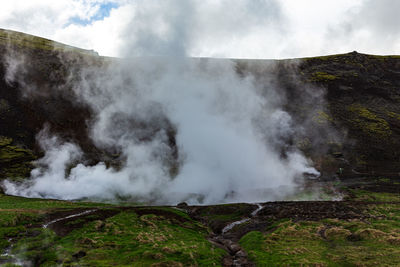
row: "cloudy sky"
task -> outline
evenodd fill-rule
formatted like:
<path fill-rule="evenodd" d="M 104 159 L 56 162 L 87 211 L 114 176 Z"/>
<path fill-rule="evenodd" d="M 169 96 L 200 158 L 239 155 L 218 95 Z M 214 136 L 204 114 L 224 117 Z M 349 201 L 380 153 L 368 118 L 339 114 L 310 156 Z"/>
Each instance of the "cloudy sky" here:
<path fill-rule="evenodd" d="M 262 0 L 56 0 L 15 0 L 1 2 L 0 27 L 25 32 L 83 48 L 94 49 L 102 55 L 113 56 L 174 55 L 215 57 L 254 58 L 287 58 L 349 52 L 355 50 L 359 52 L 379 54 L 400 54 L 400 17 L 397 13 L 400 9 L 400 1 L 396 0 Z"/>

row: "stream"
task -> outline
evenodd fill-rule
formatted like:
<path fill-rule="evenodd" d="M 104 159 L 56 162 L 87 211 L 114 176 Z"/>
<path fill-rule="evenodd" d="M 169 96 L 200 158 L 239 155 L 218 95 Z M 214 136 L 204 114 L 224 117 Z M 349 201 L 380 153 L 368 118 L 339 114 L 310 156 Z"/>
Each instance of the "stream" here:
<path fill-rule="evenodd" d="M 251 218 L 244 218 L 244 219 L 237 221 L 231 223 L 224 227 L 222 231 L 222 234 L 224 234 L 228 232 L 232 229 L 237 225 L 238 225 L 242 224 L 251 220 Z M 256 205 L 258 206 L 256 210 L 255 210 L 251 213 L 251 217 L 253 217 L 257 215 L 257 214 L 263 207 L 262 205 L 257 203 Z"/>
<path fill-rule="evenodd" d="M 27 261 L 25 261 L 17 257 L 18 256 L 14 254 L 13 255 L 12 250 L 14 246 L 14 240 L 13 238 L 9 238 L 8 241 L 10 243 L 10 247 L 9 245 L 0 256 L 0 265 L 6 264 L 10 264 L 18 266 L 32 266 L 31 262 Z"/>
<path fill-rule="evenodd" d="M 221 234 L 208 239 L 213 243 L 220 246 L 228 251 L 229 255 L 225 256 L 223 260 L 223 266 L 250 266 L 248 267 L 255 266 L 247 259 L 247 254 L 240 246 L 237 242 L 232 241 L 232 237 L 227 233 L 230 231 L 236 226 L 244 223 L 249 221 L 259 213 L 264 207 L 260 204 L 256 203 L 257 207 L 250 215 L 249 217 L 241 219 L 242 220 L 235 221 L 229 224 L 223 228 Z"/>
<path fill-rule="evenodd" d="M 96 209 L 92 209 L 94 210 L 88 210 L 75 214 L 70 215 L 65 217 L 55 219 L 49 222 L 42 225 L 42 228 L 47 228 L 51 225 L 57 222 L 72 218 L 88 214 L 96 211 Z"/>
<path fill-rule="evenodd" d="M 18 258 L 17 254 L 13 254 L 12 250 L 16 241 L 15 242 L 14 238 L 9 238 L 8 241 L 10 244 L 0 255 L 0 265 L 7 264 L 13 264 L 19 266 L 32 266 L 32 263 Z M 55 219 L 42 225 L 42 228 L 46 229 L 47 228 L 51 225 L 57 222 L 76 217 L 92 213 L 98 210 L 94 209 L 92 210 L 88 210 L 74 214 L 64 217 Z"/>

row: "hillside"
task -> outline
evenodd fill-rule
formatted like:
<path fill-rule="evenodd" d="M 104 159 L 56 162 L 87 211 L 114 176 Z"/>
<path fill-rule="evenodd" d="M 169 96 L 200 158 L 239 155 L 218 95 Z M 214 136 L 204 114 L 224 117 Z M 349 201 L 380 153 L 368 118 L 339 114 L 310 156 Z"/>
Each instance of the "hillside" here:
<path fill-rule="evenodd" d="M 293 142 L 317 163 L 317 168 L 324 173 L 334 174 L 341 165 L 345 175 L 353 176 L 359 173 L 370 175 L 396 175 L 400 170 L 399 150 L 400 118 L 400 93 L 398 89 L 400 85 L 400 56 L 378 56 L 361 54 L 354 52 L 347 54 L 290 60 L 235 60 L 238 73 L 254 75 L 262 87 L 263 77 L 273 74 L 279 86 L 287 97 L 285 107 L 296 121 L 307 121 L 308 129 L 288 142 Z M 0 111 L 1 135 L 12 140 L 8 147 L 9 151 L 13 149 L 12 145 L 20 144 L 34 154 L 14 153 L 12 161 L 16 163 L 15 168 L 7 170 L 3 164 L 9 160 L 5 154 L 0 163 L 3 167 L 3 175 L 19 177 L 17 166 L 23 166 L 34 156 L 41 156 L 35 144 L 35 136 L 45 123 L 49 124 L 51 129 L 66 139 L 71 139 L 77 142 L 94 162 L 101 159 L 88 137 L 86 121 L 92 120 L 90 107 L 74 102 L 71 90 L 66 82 L 68 72 L 71 67 L 80 68 L 89 65 L 102 65 L 113 59 L 99 57 L 82 50 L 56 44 L 47 40 L 18 34 L 16 38 L 10 38 L 7 44 L 4 40 L 7 31 L 2 31 L 3 40 L 0 44 L 0 54 L 5 55 L 10 49 L 30 63 L 25 65 L 24 83 L 29 80 L 30 87 L 38 93 L 27 98 L 21 97 L 23 93 L 19 88 L 24 85 L 17 82 L 8 83 L 2 78 L 0 89 Z M 5 60 L 3 55 L 0 70 L 1 77 L 6 77 Z M 325 94 L 323 102 L 315 99 L 313 94 Z M 62 87 L 56 93 L 51 91 L 53 87 Z M 172 129 L 170 135 L 172 146 L 174 137 Z M 21 167 L 21 175 L 28 173 Z M 56 48 L 50 51 L 53 44 Z"/>
<path fill-rule="evenodd" d="M 51 200 L 15 197 L 0 193 L 0 263 L 28 266 L 53 266 L 57 264 L 65 266 L 126 266 L 134 263 L 148 266 L 270 266 L 299 264 L 309 266 L 400 266 L 399 250 L 400 192 L 400 56 L 377 56 L 352 52 L 347 54 L 284 60 L 255 60 L 233 59 L 235 73 L 241 77 L 250 77 L 261 93 L 267 94 L 270 86 L 277 88 L 279 102 L 293 120 L 293 131 L 276 142 L 276 148 L 284 159 L 296 148 L 312 161 L 321 176 L 305 180 L 303 191 L 291 199 L 311 201 L 290 201 L 199 206 L 182 203 L 176 206 L 142 206 L 123 196 L 111 204 L 92 202 Z M 29 179 L 30 174 L 47 151 L 39 144 L 40 134 L 44 127 L 61 139 L 78 145 L 84 155 L 79 158 L 87 167 L 103 162 L 105 167 L 118 171 L 126 165 L 127 158 L 121 147 L 108 145 L 101 146 L 93 140 L 92 125 L 99 116 L 95 107 L 77 97 L 73 82 L 82 78 L 82 70 L 93 69 L 100 72 L 112 64 L 124 64 L 122 59 L 100 57 L 94 52 L 64 45 L 42 38 L 6 30 L 0 30 L 0 181 L 7 180 L 20 184 Z M 177 144 L 178 128 L 165 116 L 160 116 L 149 122 L 141 118 L 127 119 L 122 115 L 113 119 L 136 134 L 137 142 L 149 143 L 156 138 L 161 128 L 165 131 L 165 143 L 169 148 L 168 171 L 173 179 L 179 172 L 180 148 Z M 314 198 L 313 191 L 316 187 L 323 192 L 323 197 Z M 77 161 L 66 167 L 69 171 L 81 162 Z M 338 196 L 344 201 L 327 201 Z M 232 228 L 224 231 L 233 222 Z"/>

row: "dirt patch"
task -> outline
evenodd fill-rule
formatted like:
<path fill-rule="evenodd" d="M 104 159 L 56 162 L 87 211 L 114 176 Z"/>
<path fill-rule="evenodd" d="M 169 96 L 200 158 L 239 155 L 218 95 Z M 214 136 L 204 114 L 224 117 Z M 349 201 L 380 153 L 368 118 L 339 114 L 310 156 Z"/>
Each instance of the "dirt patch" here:
<path fill-rule="evenodd" d="M 134 208 L 133 211 L 140 216 L 144 215 L 151 214 L 158 216 L 162 216 L 166 219 L 175 220 L 182 223 L 183 223 L 189 220 L 171 211 L 161 209 L 151 208 Z"/>
<path fill-rule="evenodd" d="M 135 207 L 114 207 L 116 208 L 108 209 L 103 208 L 99 209 L 94 209 L 80 208 L 68 210 L 62 210 L 47 214 L 45 219 L 43 225 L 49 224 L 48 228 L 54 231 L 58 236 L 64 236 L 76 229 L 83 227 L 86 223 L 94 221 L 103 221 L 108 218 L 114 216 L 119 213 L 123 211 L 130 211 L 134 212 L 140 216 L 149 214 L 153 214 L 157 216 L 161 216 L 169 220 L 182 224 L 189 220 L 171 211 L 160 209 L 155 208 Z"/>
<path fill-rule="evenodd" d="M 301 201 L 299 202 L 291 201 L 289 202 L 277 202 L 265 203 L 263 209 L 259 213 L 259 217 L 268 217 L 274 219 L 279 219 L 288 218 L 297 221 L 303 220 L 316 221 L 329 218 L 345 219 L 360 219 L 366 217 L 363 211 L 368 203 L 358 202 L 321 201 Z"/>
<path fill-rule="evenodd" d="M 66 217 L 81 213 L 90 210 L 88 209 L 73 209 L 75 210 L 64 211 L 56 212 L 58 213 L 49 214 L 46 221 L 48 223 L 54 220 L 61 219 L 61 220 L 55 222 L 48 225 L 48 228 L 52 230 L 59 236 L 65 236 L 72 231 L 79 228 L 83 227 L 86 223 L 98 220 L 103 220 L 107 218 L 111 217 L 121 212 L 121 209 L 101 209 L 75 217 L 67 218 Z"/>

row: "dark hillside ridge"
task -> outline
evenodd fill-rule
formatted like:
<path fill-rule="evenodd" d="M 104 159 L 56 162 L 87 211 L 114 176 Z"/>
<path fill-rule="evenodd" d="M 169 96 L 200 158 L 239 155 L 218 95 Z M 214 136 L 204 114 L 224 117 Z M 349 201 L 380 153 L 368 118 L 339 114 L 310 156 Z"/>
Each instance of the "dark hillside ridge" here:
<path fill-rule="evenodd" d="M 306 122 L 307 127 L 285 141 L 294 144 L 312 159 L 325 178 L 330 179 L 340 170 L 340 176 L 374 175 L 397 176 L 400 170 L 400 56 L 375 56 L 354 52 L 346 54 L 289 60 L 235 60 L 237 72 L 242 75 L 251 74 L 262 88 L 264 79 L 274 74 L 276 84 L 287 98 L 284 107 L 292 116 L 295 121 Z M 71 140 L 78 144 L 86 154 L 87 164 L 94 164 L 101 160 L 116 167 L 124 159 L 116 158 L 118 151 L 106 151 L 96 147 L 89 137 L 89 126 L 94 116 L 90 108 L 83 103 L 76 101 L 68 81 L 78 69 L 88 66 L 101 68 L 114 59 L 98 56 L 95 52 L 72 47 L 41 38 L 0 29 L 0 179 L 11 177 L 18 179 L 26 177 L 29 173 L 31 161 L 42 155 L 34 136 L 45 126 L 65 140 Z M 22 77 L 20 73 L 11 81 L 7 77 L 7 68 L 10 64 L 10 56 L 24 61 L 25 70 Z M 170 146 L 175 148 L 175 129 L 171 126 L 169 132 Z M 314 102 L 314 95 L 325 94 L 325 104 Z M 37 93 L 26 95 L 21 89 L 27 85 Z M 155 127 L 142 122 L 137 122 L 134 127 Z"/>

